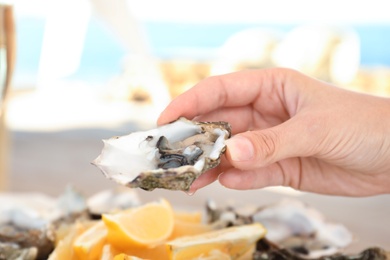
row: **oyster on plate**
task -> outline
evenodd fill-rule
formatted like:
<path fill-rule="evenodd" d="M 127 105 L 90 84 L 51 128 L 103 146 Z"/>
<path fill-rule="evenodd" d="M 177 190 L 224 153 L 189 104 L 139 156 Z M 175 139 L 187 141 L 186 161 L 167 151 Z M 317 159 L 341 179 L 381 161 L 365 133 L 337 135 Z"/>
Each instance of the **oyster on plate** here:
<path fill-rule="evenodd" d="M 208 222 L 221 227 L 248 224 L 255 222 L 261 223 L 268 230 L 264 241 L 259 241 L 258 248 L 259 254 L 257 259 L 319 259 L 337 254 L 352 242 L 353 237 L 350 232 L 344 225 L 327 221 L 323 215 L 317 210 L 309 206 L 298 200 L 286 199 L 277 203 L 248 209 L 230 206 L 225 208 L 218 208 L 215 202 L 209 201 L 206 208 Z M 289 253 L 284 253 L 285 258 L 278 258 L 274 255 L 275 258 L 269 257 L 275 252 L 281 255 L 282 249 Z M 262 254 L 268 258 L 260 257 Z"/>
<path fill-rule="evenodd" d="M 58 198 L 54 198 L 40 193 L 0 193 L 0 259 L 18 259 L 23 260 L 46 259 L 55 247 L 55 229 L 64 222 L 73 223 L 75 219 L 80 217 L 86 209 L 83 197 L 78 193 L 69 187 L 64 194 Z"/>
<path fill-rule="evenodd" d="M 135 132 L 125 136 L 115 137 L 103 141 L 104 147 L 99 157 L 94 160 L 93 164 L 100 168 L 106 177 L 126 186 L 134 188 L 139 187 L 145 190 L 152 190 L 156 188 L 161 188 L 173 190 L 181 190 L 188 191 L 193 181 L 206 171 L 217 166 L 220 162 L 220 157 L 225 151 L 226 147 L 224 141 L 230 137 L 231 133 L 230 125 L 226 122 L 197 122 L 188 120 L 183 117 L 171 123 L 151 130 Z"/>

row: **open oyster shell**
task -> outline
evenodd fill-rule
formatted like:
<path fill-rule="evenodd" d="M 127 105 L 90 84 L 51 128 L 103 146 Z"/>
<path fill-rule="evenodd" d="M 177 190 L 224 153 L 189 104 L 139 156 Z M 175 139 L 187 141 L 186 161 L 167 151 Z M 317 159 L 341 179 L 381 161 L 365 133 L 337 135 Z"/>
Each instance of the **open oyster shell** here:
<path fill-rule="evenodd" d="M 298 200 L 290 199 L 285 199 L 277 203 L 267 205 L 257 208 L 241 208 L 237 206 L 218 207 L 214 201 L 208 201 L 206 208 L 208 222 L 221 228 L 228 226 L 237 226 L 257 222 L 263 224 L 267 231 L 266 237 L 257 243 L 257 256 L 253 259 L 276 259 L 280 260 L 289 259 L 293 260 L 310 259 L 333 260 L 331 259 L 343 260 L 354 259 L 341 256 L 338 259 L 337 255 L 353 241 L 353 235 L 344 225 L 328 221 L 323 214 L 314 208 Z M 364 258 L 355 258 L 358 259 L 366 259 Z"/>
<path fill-rule="evenodd" d="M 161 188 L 173 190 L 181 190 L 188 191 L 193 181 L 206 171 L 217 166 L 220 162 L 220 158 L 226 149 L 224 141 L 230 137 L 231 133 L 231 129 L 229 124 L 225 122 L 196 122 L 188 120 L 183 117 L 171 123 L 148 131 L 135 132 L 124 136 L 111 138 L 107 140 L 103 140 L 104 147 L 99 157 L 94 160 L 93 164 L 100 168 L 106 177 L 129 187 L 139 187 L 146 190 L 152 190 L 156 188 Z"/>

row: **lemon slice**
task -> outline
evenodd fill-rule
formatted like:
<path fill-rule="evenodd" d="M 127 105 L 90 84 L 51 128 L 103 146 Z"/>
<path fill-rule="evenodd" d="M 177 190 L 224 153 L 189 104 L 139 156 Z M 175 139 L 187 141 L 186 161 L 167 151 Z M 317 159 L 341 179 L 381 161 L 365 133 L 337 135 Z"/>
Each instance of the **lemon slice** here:
<path fill-rule="evenodd" d="M 132 246 L 141 247 L 153 247 L 165 241 L 172 233 L 174 226 L 174 214 L 171 206 L 168 201 L 162 200 L 159 202 L 152 202 L 122 213 L 112 214 L 107 214 L 103 215 L 103 220 L 107 228 L 107 241 L 116 247 L 121 249 L 125 249 Z"/>
<path fill-rule="evenodd" d="M 107 231 L 106 227 L 102 221 L 100 221 L 85 231 L 77 237 L 73 244 L 73 249 L 75 253 L 79 259 L 98 259 L 102 253 L 102 249 L 105 243 L 106 239 Z"/>
<path fill-rule="evenodd" d="M 201 223 L 202 221 L 202 213 L 200 212 L 191 212 L 179 211 L 175 211 L 174 213 L 175 221 L 179 220 L 180 221 L 184 221 L 190 223 Z"/>
<path fill-rule="evenodd" d="M 122 253 L 117 255 L 112 259 L 115 260 L 143 260 L 145 259 L 134 256 L 130 256 Z"/>
<path fill-rule="evenodd" d="M 236 259 L 243 255 L 255 245 L 256 241 L 265 236 L 266 230 L 261 224 L 255 223 L 254 224 L 232 227 L 219 230 L 213 231 L 198 235 L 179 238 L 166 243 L 168 251 L 172 260 L 203 259 L 199 257 L 206 257 L 210 256 L 211 252 L 215 252 L 216 249 L 222 254 L 230 255 L 231 259 Z"/>
<path fill-rule="evenodd" d="M 208 224 L 198 223 L 188 222 L 181 220 L 176 219 L 175 222 L 173 231 L 169 239 L 170 240 L 172 240 L 181 237 L 198 235 L 204 233 L 209 232 L 214 230 L 213 226 Z"/>
<path fill-rule="evenodd" d="M 57 243 L 54 251 L 50 254 L 49 259 L 50 260 L 70 260 L 77 259 L 75 255 L 75 253 L 72 246 L 77 237 L 94 224 L 95 223 L 91 224 L 93 222 L 76 222 L 68 231 L 66 235 L 62 233 L 63 237 L 58 243 Z"/>

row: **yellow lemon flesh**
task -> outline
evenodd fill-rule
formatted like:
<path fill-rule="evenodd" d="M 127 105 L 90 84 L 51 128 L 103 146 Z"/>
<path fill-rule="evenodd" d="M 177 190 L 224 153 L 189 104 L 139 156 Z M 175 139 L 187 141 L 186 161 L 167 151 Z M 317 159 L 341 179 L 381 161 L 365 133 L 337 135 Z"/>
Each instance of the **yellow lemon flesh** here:
<path fill-rule="evenodd" d="M 167 248 L 170 255 L 170 259 L 175 260 L 184 260 L 195 259 L 198 257 L 205 257 L 210 256 L 210 253 L 217 250 L 224 254 L 230 255 L 232 259 L 236 259 L 243 255 L 255 245 L 256 241 L 265 236 L 266 230 L 261 224 L 255 223 L 252 224 L 222 229 L 205 233 L 199 235 L 184 237 L 167 242 Z"/>
<path fill-rule="evenodd" d="M 124 249 L 134 246 L 141 247 L 153 247 L 165 241 L 172 233 L 174 226 L 174 216 L 173 209 L 167 200 L 161 200 L 160 202 L 150 203 L 144 205 L 122 213 L 112 214 L 106 214 L 102 217 L 107 229 L 107 241 L 119 248 Z"/>
<path fill-rule="evenodd" d="M 103 222 L 100 221 L 85 231 L 80 235 L 76 239 L 73 244 L 73 249 L 75 253 L 79 259 L 97 259 L 100 257 L 104 245 L 106 240 L 107 231 L 106 227 Z"/>

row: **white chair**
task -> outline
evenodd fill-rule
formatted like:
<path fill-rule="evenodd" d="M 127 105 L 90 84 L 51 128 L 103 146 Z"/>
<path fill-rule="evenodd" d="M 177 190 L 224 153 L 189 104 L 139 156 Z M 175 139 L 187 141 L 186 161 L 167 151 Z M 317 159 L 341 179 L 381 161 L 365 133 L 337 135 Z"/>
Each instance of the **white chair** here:
<path fill-rule="evenodd" d="M 49 3 L 48 12 L 39 67 L 37 83 L 38 89 L 43 89 L 55 86 L 61 79 L 74 73 L 79 67 L 86 33 L 91 15 L 95 14 L 105 22 L 123 45 L 128 53 L 128 59 L 134 59 L 129 69 L 133 72 L 134 67 L 134 63 L 137 63 L 137 71 L 149 74 L 145 78 L 152 78 L 156 80 L 151 83 L 147 82 L 143 85 L 150 95 L 154 105 L 161 108 L 167 105 L 170 100 L 168 88 L 163 83 L 163 79 L 158 64 L 152 56 L 149 46 L 149 44 L 139 23 L 132 13 L 126 0 L 118 0 L 114 1 L 104 0 L 51 0 Z M 123 69 L 123 78 L 126 80 L 127 67 Z"/>

